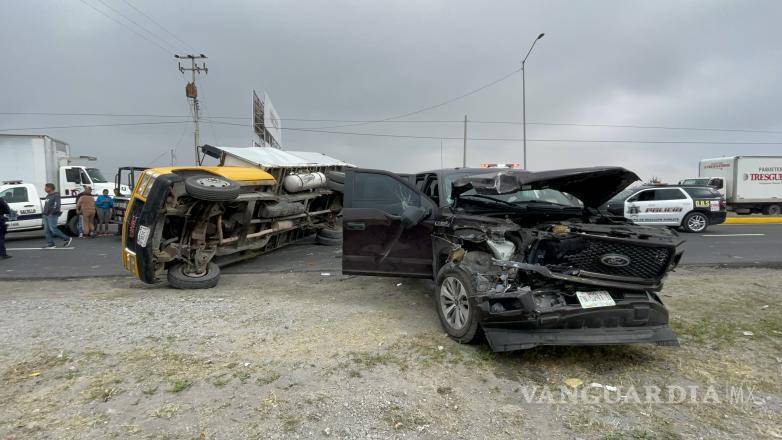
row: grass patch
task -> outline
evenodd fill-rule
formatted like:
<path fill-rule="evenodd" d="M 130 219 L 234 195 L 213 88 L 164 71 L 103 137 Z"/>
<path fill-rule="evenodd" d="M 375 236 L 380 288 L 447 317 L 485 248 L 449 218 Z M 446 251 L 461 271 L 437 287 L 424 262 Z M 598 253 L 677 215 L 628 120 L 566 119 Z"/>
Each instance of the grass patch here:
<path fill-rule="evenodd" d="M 383 409 L 382 419 L 393 428 L 398 430 L 407 429 L 413 429 L 417 427 L 429 424 L 429 420 L 420 409 L 407 409 L 395 404 L 393 404 Z"/>
<path fill-rule="evenodd" d="M 178 393 L 184 391 L 188 389 L 193 385 L 192 381 L 185 379 L 179 379 L 171 382 L 171 387 L 168 391 L 172 393 Z"/>
<path fill-rule="evenodd" d="M 289 433 L 296 432 L 301 422 L 298 418 L 290 414 L 281 414 L 279 417 L 282 423 L 284 430 Z"/>
<path fill-rule="evenodd" d="M 280 378 L 281 376 L 278 372 L 271 371 L 257 377 L 255 381 L 256 385 L 262 386 L 270 384 Z"/>

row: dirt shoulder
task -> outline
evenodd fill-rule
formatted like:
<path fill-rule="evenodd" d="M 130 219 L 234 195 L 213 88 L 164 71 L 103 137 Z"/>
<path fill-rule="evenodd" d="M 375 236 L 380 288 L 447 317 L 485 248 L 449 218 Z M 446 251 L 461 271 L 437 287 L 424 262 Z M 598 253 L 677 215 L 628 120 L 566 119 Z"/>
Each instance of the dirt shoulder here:
<path fill-rule="evenodd" d="M 645 346 L 548 348 L 496 355 L 483 346 L 461 346 L 443 335 L 430 299 L 430 283 L 405 279 L 329 276 L 316 273 L 224 276 L 218 289 L 207 291 L 178 291 L 142 284 L 126 278 L 0 283 L 0 439 L 45 438 L 312 438 L 782 438 L 782 271 L 755 269 L 700 269 L 673 273 L 663 293 L 682 344 L 680 348 Z"/>

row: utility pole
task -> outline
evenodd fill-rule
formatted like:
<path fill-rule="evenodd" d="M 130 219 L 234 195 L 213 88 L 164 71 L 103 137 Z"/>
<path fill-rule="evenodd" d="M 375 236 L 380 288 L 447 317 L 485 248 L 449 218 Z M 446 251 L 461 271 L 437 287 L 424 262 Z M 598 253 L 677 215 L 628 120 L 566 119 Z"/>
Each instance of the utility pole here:
<path fill-rule="evenodd" d="M 199 151 L 200 143 L 199 114 L 199 107 L 197 89 L 195 84 L 196 80 L 196 73 L 203 72 L 208 75 L 208 69 L 205 62 L 202 62 L 200 67 L 196 60 L 208 58 L 203 54 L 196 55 L 188 54 L 186 55 L 173 55 L 177 59 L 188 59 L 192 62 L 190 67 L 183 67 L 181 62 L 178 62 L 178 70 L 184 75 L 185 71 L 190 71 L 192 74 L 192 81 L 187 83 L 186 90 L 186 96 L 191 101 L 194 127 L 194 144 L 196 165 L 202 165 L 202 159 Z"/>
<path fill-rule="evenodd" d="M 466 164 L 467 144 L 467 115 L 465 115 L 464 118 L 464 133 L 463 154 L 463 167 L 466 168 Z"/>
<path fill-rule="evenodd" d="M 526 132 L 526 106 L 525 83 L 526 61 L 532 51 L 534 47 L 536 42 L 541 39 L 546 34 L 540 33 L 531 45 L 529 50 L 526 55 L 522 61 L 522 83 L 523 105 L 523 169 L 528 170 L 527 157 Z"/>
<path fill-rule="evenodd" d="M 440 167 L 441 169 L 444 168 L 444 163 L 443 144 L 443 140 L 441 137 L 440 142 L 440 151 L 441 155 L 440 156 L 441 162 Z"/>
<path fill-rule="evenodd" d="M 170 149 L 170 166 L 173 167 L 174 165 L 175 160 L 175 156 L 174 149 Z"/>

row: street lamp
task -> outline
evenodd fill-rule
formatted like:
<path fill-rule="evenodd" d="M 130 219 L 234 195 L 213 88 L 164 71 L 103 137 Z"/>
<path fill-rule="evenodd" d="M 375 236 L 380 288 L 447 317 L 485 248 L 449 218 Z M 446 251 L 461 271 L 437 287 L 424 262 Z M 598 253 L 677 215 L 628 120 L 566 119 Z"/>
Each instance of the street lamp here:
<path fill-rule="evenodd" d="M 522 61 L 522 81 L 523 103 L 523 169 L 528 169 L 527 160 L 526 131 L 526 108 L 525 85 L 525 81 L 526 61 L 533 49 L 537 41 L 544 37 L 545 33 L 540 33 L 537 37 L 532 43 L 528 52 Z"/>

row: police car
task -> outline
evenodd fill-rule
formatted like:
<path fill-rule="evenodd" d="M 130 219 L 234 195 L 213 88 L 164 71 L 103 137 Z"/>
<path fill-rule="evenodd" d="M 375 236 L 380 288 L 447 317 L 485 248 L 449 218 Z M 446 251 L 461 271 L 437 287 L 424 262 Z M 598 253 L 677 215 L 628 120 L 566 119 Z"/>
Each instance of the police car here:
<path fill-rule="evenodd" d="M 726 205 L 724 197 L 714 187 L 704 186 L 674 185 L 646 185 L 624 190 L 606 204 L 605 209 L 610 215 L 622 216 L 637 224 L 679 227 L 686 232 L 704 232 L 709 225 L 724 223 L 726 216 Z"/>

